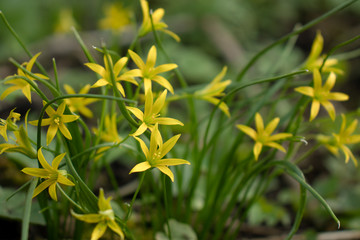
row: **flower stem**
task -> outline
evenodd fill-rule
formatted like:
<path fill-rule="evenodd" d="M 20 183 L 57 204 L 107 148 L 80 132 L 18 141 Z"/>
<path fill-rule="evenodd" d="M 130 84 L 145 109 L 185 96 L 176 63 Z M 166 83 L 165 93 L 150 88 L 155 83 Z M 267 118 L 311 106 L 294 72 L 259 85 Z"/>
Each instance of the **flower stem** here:
<path fill-rule="evenodd" d="M 146 172 L 143 172 L 141 176 L 140 181 L 136 190 L 131 201 L 129 208 L 124 220 L 126 222 L 129 218 L 131 214 L 133 206 L 134 203 L 137 196 L 139 192 L 144 179 L 145 175 Z"/>

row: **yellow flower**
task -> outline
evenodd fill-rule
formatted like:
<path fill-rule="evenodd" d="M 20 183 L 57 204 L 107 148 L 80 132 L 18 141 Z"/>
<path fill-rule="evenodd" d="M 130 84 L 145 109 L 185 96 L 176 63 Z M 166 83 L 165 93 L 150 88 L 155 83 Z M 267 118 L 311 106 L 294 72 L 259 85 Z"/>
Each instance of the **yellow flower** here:
<path fill-rule="evenodd" d="M 65 99 L 65 103 L 68 105 L 69 109 L 73 112 L 78 112 L 86 117 L 91 118 L 93 117 L 93 113 L 91 111 L 87 106 L 88 105 L 96 101 L 97 101 L 97 99 L 89 98 L 83 98 L 79 97 L 81 98 L 71 98 Z M 86 84 L 79 92 L 79 94 L 86 94 L 88 93 L 90 89 L 90 84 Z M 65 91 L 69 94 L 76 94 L 76 93 L 72 87 L 66 84 L 64 84 Z"/>
<path fill-rule="evenodd" d="M 125 72 L 126 73 L 120 75 L 120 73 L 125 66 L 129 58 L 125 57 L 121 58 L 113 65 L 112 61 L 110 56 L 109 56 L 111 67 L 112 65 L 113 72 L 115 77 L 116 85 L 117 88 L 124 97 L 125 97 L 125 92 L 122 86 L 119 82 L 120 81 L 125 81 L 130 82 L 136 85 L 138 85 L 138 83 L 132 78 L 136 75 L 131 74 L 131 71 Z M 106 85 L 110 85 L 112 86 L 110 67 L 106 56 L 104 54 L 104 62 L 105 68 L 102 66 L 98 64 L 92 63 L 86 63 L 85 65 L 91 69 L 93 71 L 99 74 L 102 78 L 97 81 L 93 86 L 92 84 L 92 88 L 101 87 Z"/>
<path fill-rule="evenodd" d="M 356 119 L 352 121 L 350 125 L 348 126 L 347 127 L 346 121 L 346 117 L 343 113 L 342 116 L 342 122 L 340 130 L 338 134 L 333 133 L 332 136 L 324 136 L 322 135 L 318 136 L 318 140 L 325 145 L 325 147 L 335 155 L 339 156 L 339 149 L 344 153 L 345 157 L 345 162 L 348 163 L 349 159 L 350 157 L 354 163 L 355 166 L 357 166 L 357 160 L 351 151 L 346 145 L 351 144 L 355 144 L 360 142 L 360 135 L 352 135 L 355 130 L 356 130 L 358 122 Z"/>
<path fill-rule="evenodd" d="M 41 126 L 43 126 L 50 125 L 47 132 L 47 136 L 46 141 L 48 146 L 60 128 L 60 132 L 68 139 L 71 140 L 72 138 L 71 134 L 67 128 L 65 124 L 66 123 L 72 122 L 78 119 L 79 117 L 80 116 L 72 115 L 65 115 L 63 114 L 65 110 L 66 105 L 65 102 L 62 102 L 56 111 L 50 106 L 48 106 L 45 110 L 49 117 L 50 118 L 42 119 Z M 29 122 L 29 123 L 36 126 L 38 124 L 38 120 L 36 120 Z M 46 104 L 44 101 L 44 105 Z"/>
<path fill-rule="evenodd" d="M 89 223 L 97 223 L 92 233 L 91 240 L 96 240 L 102 237 L 108 227 L 117 234 L 119 235 L 121 239 L 124 239 L 124 233 L 116 222 L 114 213 L 110 203 L 111 197 L 105 199 L 103 190 L 101 187 L 98 202 L 98 206 L 99 210 L 98 213 L 84 214 L 78 214 L 71 210 L 71 214 L 77 219 Z"/>
<path fill-rule="evenodd" d="M 178 120 L 172 118 L 160 117 L 160 112 L 164 106 L 167 93 L 165 89 L 153 104 L 153 94 L 150 90 L 145 96 L 145 108 L 143 113 L 139 108 L 131 107 L 126 108 L 131 112 L 142 122 L 138 129 L 131 136 L 138 136 L 145 132 L 148 128 L 153 131 L 155 124 L 164 125 L 179 125 L 183 126 L 183 123 Z"/>
<path fill-rule="evenodd" d="M 248 126 L 240 124 L 236 127 L 252 138 L 255 142 L 253 150 L 256 162 L 260 154 L 263 146 L 267 146 L 270 147 L 275 148 L 283 152 L 287 151 L 279 144 L 274 141 L 280 140 L 291 137 L 293 135 L 289 133 L 280 133 L 273 135 L 271 135 L 276 128 L 280 120 L 279 118 L 274 118 L 265 128 L 264 125 L 263 120 L 260 114 L 256 113 L 255 117 L 256 131 Z"/>
<path fill-rule="evenodd" d="M 146 158 L 146 161 L 136 165 L 131 169 L 130 174 L 134 172 L 142 172 L 154 167 L 158 168 L 162 172 L 168 176 L 169 176 L 172 181 L 174 181 L 174 176 L 172 172 L 167 166 L 173 166 L 183 164 L 191 164 L 187 161 L 182 159 L 173 158 L 163 159 L 163 158 L 174 146 L 178 140 L 181 134 L 174 136 L 164 143 L 163 142 L 161 135 L 158 129 L 158 124 L 154 124 L 156 125 L 151 133 L 150 142 L 150 148 L 148 149 L 144 141 L 137 137 L 133 137 L 140 143 L 140 146 Z"/>
<path fill-rule="evenodd" d="M 108 115 L 105 116 L 105 121 L 104 128 L 100 133 L 98 129 L 94 128 L 93 130 L 95 134 L 100 134 L 100 136 L 99 136 L 103 141 L 108 142 L 118 143 L 122 140 L 121 139 L 118 134 L 116 121 L 117 119 L 116 114 L 113 114 L 111 117 Z"/>
<path fill-rule="evenodd" d="M 15 120 L 19 120 L 20 118 L 20 114 L 13 112 L 16 109 L 13 109 L 10 114 L 7 120 L 8 121 L 9 121 L 13 118 L 15 119 L 10 122 L 15 126 L 11 127 L 15 137 L 15 144 L 9 143 L 8 141 L 6 137 L 6 140 L 8 143 L 4 143 L 0 144 L 0 154 L 1 154 L 5 152 L 18 152 L 23 154 L 29 157 L 29 158 L 33 158 L 35 159 L 37 158 L 37 154 L 35 150 L 31 145 L 30 139 L 29 139 L 27 131 L 27 118 L 29 111 L 29 109 L 25 116 L 25 129 L 23 126 L 17 127 L 15 124 Z M 0 124 L 0 134 L 2 134 L 2 130 L 3 130 L 2 126 Z M 5 133 L 6 135 L 6 131 L 5 129 Z"/>
<path fill-rule="evenodd" d="M 25 168 L 21 171 L 29 175 L 37 177 L 47 179 L 36 187 L 33 194 L 33 198 L 37 196 L 37 195 L 48 187 L 49 187 L 48 191 L 50 196 L 53 200 L 57 201 L 56 184 L 59 183 L 69 186 L 74 186 L 75 184 L 67 178 L 67 170 L 58 170 L 59 165 L 66 153 L 62 153 L 54 158 L 51 167 L 42 154 L 41 147 L 38 151 L 38 159 L 40 163 L 43 168 L 42 169 L 38 168 Z"/>
<path fill-rule="evenodd" d="M 216 105 L 221 101 L 216 97 L 220 97 L 224 95 L 223 91 L 224 91 L 227 86 L 231 83 L 231 80 L 226 80 L 222 82 L 221 81 L 224 77 L 226 73 L 227 69 L 226 65 L 222 70 L 213 80 L 213 81 L 209 84 L 203 89 L 195 92 L 194 95 L 197 98 L 205 100 L 215 105 Z M 219 106 L 220 109 L 229 117 L 230 117 L 229 109 L 225 102 L 221 102 Z"/>
<path fill-rule="evenodd" d="M 345 101 L 349 99 L 348 95 L 343 93 L 337 92 L 329 92 L 334 87 L 336 80 L 336 76 L 332 71 L 330 74 L 324 86 L 322 86 L 322 81 L 320 73 L 318 69 L 314 69 L 313 73 L 314 87 L 310 87 L 308 86 L 295 88 L 295 91 L 313 98 L 312 103 L 310 117 L 311 122 L 318 114 L 321 104 L 325 108 L 329 115 L 332 120 L 336 119 L 335 118 L 335 108 L 329 100 L 340 101 Z"/>
<path fill-rule="evenodd" d="M 78 25 L 75 19 L 74 18 L 72 9 L 66 8 L 62 9 L 61 9 L 58 16 L 57 22 L 54 28 L 54 31 L 58 33 L 65 33 L 70 32 L 72 27 L 78 27 Z"/>
<path fill-rule="evenodd" d="M 10 84 L 14 85 L 10 87 L 5 90 L 0 97 L 1 101 L 11 93 L 17 90 L 21 90 L 24 95 L 29 101 L 31 104 L 31 85 L 25 80 L 21 78 L 13 78 L 17 76 L 22 77 L 28 78 L 30 80 L 34 80 L 36 79 L 32 77 L 19 68 L 18 67 L 17 74 L 11 76 L 13 79 L 5 80 L 4 84 Z M 28 63 L 26 62 L 25 62 L 21 65 L 24 66 L 27 71 L 31 72 L 33 66 L 36 61 L 37 57 L 42 53 L 38 53 L 32 57 Z M 39 73 L 34 73 L 34 75 L 40 78 L 45 79 L 49 79 L 49 78 Z"/>
<path fill-rule="evenodd" d="M 178 43 L 180 40 L 179 36 L 172 32 L 166 29 L 168 27 L 165 23 L 161 21 L 163 17 L 165 12 L 163 8 L 160 8 L 155 10 L 152 14 L 153 23 L 155 31 L 156 30 L 160 30 L 174 38 Z M 139 35 L 140 37 L 144 36 L 150 32 L 152 31 L 151 21 L 149 13 L 149 5 L 147 1 L 145 0 L 140 0 L 142 10 L 143 14 L 143 19 L 142 24 L 139 31 Z"/>
<path fill-rule="evenodd" d="M 145 64 L 138 54 L 129 49 L 130 56 L 135 63 L 139 69 L 136 69 L 129 71 L 133 74 L 138 77 L 142 77 L 144 79 L 144 83 L 145 93 L 152 89 L 151 85 L 151 81 L 154 81 L 161 85 L 167 89 L 173 94 L 173 88 L 169 82 L 163 77 L 157 74 L 169 71 L 178 67 L 176 64 L 165 64 L 155 67 L 156 60 L 157 56 L 157 51 L 155 46 L 152 46 L 149 51 L 146 62 Z"/>
<path fill-rule="evenodd" d="M 105 17 L 99 21 L 99 25 L 100 29 L 110 29 L 114 32 L 117 32 L 123 29 L 124 27 L 125 26 L 130 24 L 130 11 L 126 9 L 123 8 L 122 4 L 119 3 L 115 4 L 109 4 L 104 7 Z"/>
<path fill-rule="evenodd" d="M 9 115 L 6 120 L 2 119 L 0 119 L 0 135 L 4 137 L 5 141 L 8 142 L 7 132 L 8 128 L 10 131 L 14 131 L 18 130 L 18 128 L 16 124 L 16 121 L 20 120 L 20 114 L 15 112 L 14 113 L 15 108 L 10 111 Z"/>
<path fill-rule="evenodd" d="M 313 71 L 314 69 L 318 69 L 322 66 L 325 56 L 320 56 L 321 53 L 323 49 L 323 44 L 324 40 L 319 30 L 317 33 L 314 41 L 312 46 L 310 54 L 305 63 L 304 68 Z M 338 74 L 343 74 L 343 70 L 342 70 L 334 65 L 338 64 L 338 60 L 334 58 L 328 58 L 325 63 L 322 69 L 322 72 L 334 72 Z"/>

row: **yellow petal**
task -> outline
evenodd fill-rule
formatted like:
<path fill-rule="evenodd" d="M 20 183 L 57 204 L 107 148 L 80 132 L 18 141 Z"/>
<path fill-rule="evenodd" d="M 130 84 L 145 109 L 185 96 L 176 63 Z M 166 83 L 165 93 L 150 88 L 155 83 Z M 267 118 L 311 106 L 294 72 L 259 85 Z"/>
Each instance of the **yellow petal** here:
<path fill-rule="evenodd" d="M 132 134 L 130 135 L 134 136 L 138 136 L 142 134 L 147 130 L 148 126 L 144 123 L 142 123 L 136 131 Z"/>
<path fill-rule="evenodd" d="M 174 146 L 180 137 L 182 135 L 180 134 L 174 136 L 164 143 L 161 149 L 160 159 L 161 158 L 163 158 Z"/>
<path fill-rule="evenodd" d="M 105 68 L 98 64 L 92 63 L 85 63 L 85 65 L 91 69 L 93 71 L 97 73 L 101 76 L 104 77 L 104 76 L 106 72 Z"/>
<path fill-rule="evenodd" d="M 336 80 L 336 75 L 332 72 L 331 72 L 328 78 L 327 79 L 327 80 L 323 87 L 324 90 L 329 91 L 334 87 Z"/>
<path fill-rule="evenodd" d="M 329 93 L 327 97 L 328 100 L 343 101 L 347 101 L 349 98 L 350 97 L 346 94 L 338 92 L 331 92 L 333 93 Z"/>
<path fill-rule="evenodd" d="M 59 173 L 58 178 L 57 182 L 58 182 L 64 185 L 71 186 L 75 186 L 75 184 L 64 176 L 60 174 Z"/>
<path fill-rule="evenodd" d="M 149 162 L 145 161 L 146 162 L 142 162 L 134 166 L 129 173 L 130 174 L 134 172 L 142 172 L 147 170 L 151 168 L 151 164 L 150 166 Z"/>
<path fill-rule="evenodd" d="M 262 145 L 263 147 L 262 143 L 258 142 L 256 142 L 253 148 L 253 151 L 255 159 L 257 162 L 260 153 L 262 149 Z"/>
<path fill-rule="evenodd" d="M 101 221 L 102 220 L 102 216 L 99 214 L 79 214 L 75 213 L 71 208 L 71 213 L 76 219 L 89 223 L 96 223 Z"/>
<path fill-rule="evenodd" d="M 283 152 L 286 152 L 285 148 L 280 145 L 280 144 L 273 142 L 269 142 L 263 145 L 268 146 L 274 148 L 275 148 Z"/>
<path fill-rule="evenodd" d="M 322 101 L 321 104 L 326 110 L 328 113 L 330 117 L 334 122 L 335 119 L 335 114 L 336 116 L 335 109 L 332 103 L 328 101 Z"/>
<path fill-rule="evenodd" d="M 103 78 L 99 79 L 96 83 L 91 86 L 91 88 L 95 88 L 104 86 L 110 84 L 108 81 Z"/>
<path fill-rule="evenodd" d="M 49 164 L 44 157 L 42 152 L 42 148 L 41 147 L 38 151 L 38 159 L 42 167 L 50 171 L 51 172 L 55 171 L 54 170 Z"/>
<path fill-rule="evenodd" d="M 127 57 L 123 57 L 119 59 L 115 64 L 113 68 L 114 73 L 115 77 L 120 74 L 120 72 L 125 65 L 127 63 L 128 59 Z"/>
<path fill-rule="evenodd" d="M 300 93 L 304 95 L 311 96 L 309 97 L 314 97 L 314 89 L 311 87 L 298 87 L 294 89 L 295 91 Z"/>
<path fill-rule="evenodd" d="M 72 138 L 71 134 L 65 125 L 66 124 L 61 124 L 60 123 L 59 128 L 61 132 L 64 136 L 65 137 L 70 140 L 72 140 Z"/>
<path fill-rule="evenodd" d="M 254 140 L 256 140 L 257 136 L 257 134 L 255 130 L 245 125 L 243 125 L 239 124 L 238 126 L 237 124 L 237 128 L 249 136 Z"/>
<path fill-rule="evenodd" d="M 55 182 L 53 183 L 49 186 L 49 187 L 48 191 L 50 196 L 53 200 L 57 201 L 56 186 L 56 182 Z"/>
<path fill-rule="evenodd" d="M 98 223 L 94 229 L 91 236 L 91 240 L 97 240 L 102 237 L 105 232 L 107 228 L 107 223 L 102 221 Z"/>
<path fill-rule="evenodd" d="M 320 89 L 321 89 L 322 85 L 322 80 L 321 75 L 318 69 L 314 69 L 313 72 L 313 78 L 314 90 L 315 92 Z"/>
<path fill-rule="evenodd" d="M 56 182 L 53 180 L 47 179 L 49 180 L 46 180 L 40 184 L 36 187 L 33 194 L 33 198 L 35 197 L 44 190 L 52 184 Z"/>
<path fill-rule="evenodd" d="M 157 54 L 156 47 L 153 45 L 150 49 L 148 53 L 148 54 L 145 67 L 148 69 L 150 69 L 154 68 L 156 62 Z"/>
<path fill-rule="evenodd" d="M 116 222 L 112 220 L 111 220 L 107 222 L 108 227 L 113 231 L 119 235 L 121 239 L 124 239 L 125 237 L 123 232 Z"/>
<path fill-rule="evenodd" d="M 171 63 L 169 64 L 163 64 L 156 67 L 152 72 L 153 75 L 157 75 L 157 74 L 165 72 L 170 71 L 178 67 L 178 65 L 176 64 Z"/>
<path fill-rule="evenodd" d="M 47 134 L 46 140 L 47 144 L 48 145 L 49 145 L 55 136 L 57 132 L 58 128 L 58 125 L 54 124 L 51 124 L 48 129 Z"/>
<path fill-rule="evenodd" d="M 312 121 L 318 114 L 320 107 L 320 102 L 316 100 L 313 100 L 312 102 L 310 114 L 310 118 L 309 121 Z"/>
<path fill-rule="evenodd" d="M 173 94 L 174 94 L 174 91 L 172 85 L 169 83 L 170 82 L 163 77 L 158 75 L 154 77 L 151 79 L 161 85 L 168 90 Z"/>
<path fill-rule="evenodd" d="M 139 109 L 134 107 L 126 107 L 128 111 L 129 111 L 133 114 L 134 114 L 136 118 L 137 118 L 141 121 L 145 120 L 144 119 L 143 115 L 144 116 L 143 112 Z"/>
<path fill-rule="evenodd" d="M 275 141 L 287 138 L 292 137 L 292 134 L 290 133 L 279 133 L 272 136 L 270 136 L 268 140 L 271 141 Z"/>
<path fill-rule="evenodd" d="M 172 172 L 168 167 L 164 166 L 157 166 L 158 169 L 165 174 L 170 177 L 171 181 L 174 182 L 174 176 Z"/>
<path fill-rule="evenodd" d="M 148 158 L 149 154 L 149 151 L 144 141 L 141 139 L 137 137 L 133 137 L 140 143 L 140 146 L 146 158 Z"/>
<path fill-rule="evenodd" d="M 266 127 L 264 131 L 268 134 L 271 135 L 276 128 L 280 120 L 280 118 L 276 117 L 278 118 L 274 118 Z"/>
<path fill-rule="evenodd" d="M 137 54 L 131 50 L 128 50 L 129 54 L 131 58 L 138 67 L 139 69 L 143 70 L 145 68 L 145 64 L 138 54 Z"/>
<path fill-rule="evenodd" d="M 190 162 L 187 161 L 182 159 L 172 158 L 168 158 L 170 159 L 163 159 L 156 161 L 156 167 L 159 166 L 172 166 L 185 164 L 190 165 Z"/>
<path fill-rule="evenodd" d="M 63 153 L 59 155 L 54 158 L 52 162 L 52 168 L 54 169 L 58 169 L 58 167 L 61 161 L 66 154 L 67 153 Z"/>
<path fill-rule="evenodd" d="M 264 125 L 263 120 L 260 114 L 258 113 L 256 113 L 255 116 L 255 123 L 257 131 L 259 134 L 263 134 L 262 133 L 264 130 Z"/>
<path fill-rule="evenodd" d="M 64 84 L 64 88 L 67 93 L 70 94 L 76 94 L 74 90 L 70 85 L 66 84 Z"/>
<path fill-rule="evenodd" d="M 170 118 L 157 118 L 155 119 L 158 124 L 161 125 L 179 125 L 183 126 L 184 124 L 180 121 L 176 119 Z"/>
<path fill-rule="evenodd" d="M 37 177 L 44 178 L 48 177 L 50 172 L 49 171 L 45 169 L 33 168 L 22 168 L 24 169 L 20 170 L 26 174 Z"/>
<path fill-rule="evenodd" d="M 62 115 L 61 117 L 61 121 L 64 123 L 72 122 L 78 119 L 80 117 L 76 115 Z"/>

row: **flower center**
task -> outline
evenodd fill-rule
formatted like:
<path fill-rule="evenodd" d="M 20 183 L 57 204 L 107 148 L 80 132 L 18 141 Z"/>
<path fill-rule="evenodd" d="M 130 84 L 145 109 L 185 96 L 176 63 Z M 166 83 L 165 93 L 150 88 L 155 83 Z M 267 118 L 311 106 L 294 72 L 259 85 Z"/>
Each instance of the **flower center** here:
<path fill-rule="evenodd" d="M 113 220 L 115 219 L 114 217 L 114 213 L 112 209 L 108 209 L 104 211 L 99 211 L 99 214 L 103 216 L 107 219 Z"/>
<path fill-rule="evenodd" d="M 53 120 L 56 125 L 57 123 L 58 127 L 61 123 L 61 117 L 59 116 L 55 116 Z"/>

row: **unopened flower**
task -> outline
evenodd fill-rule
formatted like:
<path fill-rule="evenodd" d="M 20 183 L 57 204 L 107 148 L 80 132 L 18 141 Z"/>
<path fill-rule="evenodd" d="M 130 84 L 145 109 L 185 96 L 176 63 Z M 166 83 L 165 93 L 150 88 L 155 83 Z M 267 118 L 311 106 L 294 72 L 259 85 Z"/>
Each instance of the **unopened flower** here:
<path fill-rule="evenodd" d="M 310 97 L 313 99 L 311 107 L 310 120 L 311 121 L 317 116 L 321 105 L 325 108 L 329 115 L 332 120 L 335 120 L 335 109 L 333 105 L 329 100 L 338 101 L 345 101 L 349 99 L 348 95 L 343 93 L 337 92 L 329 92 L 334 87 L 336 80 L 336 76 L 332 71 L 327 79 L 326 83 L 322 87 L 322 79 L 320 73 L 318 69 L 314 69 L 313 74 L 314 86 L 312 87 L 307 86 L 295 88 L 295 91 Z"/>
<path fill-rule="evenodd" d="M 172 85 L 163 77 L 158 74 L 172 70 L 178 67 L 176 64 L 163 64 L 156 67 L 155 66 L 156 61 L 157 57 L 157 51 L 155 46 L 152 46 L 149 51 L 147 57 L 146 63 L 142 60 L 140 56 L 131 50 L 129 50 L 130 56 L 139 69 L 135 69 L 130 71 L 134 76 L 141 77 L 144 79 L 145 94 L 150 90 L 151 92 L 152 86 L 151 81 L 154 81 L 161 85 L 167 89 L 172 93 L 174 93 Z"/>
<path fill-rule="evenodd" d="M 4 91 L 0 97 L 1 101 L 11 93 L 17 90 L 21 90 L 24 95 L 29 101 L 31 104 L 31 90 L 32 88 L 30 84 L 25 80 L 22 77 L 26 78 L 32 81 L 36 79 L 31 76 L 23 71 L 22 69 L 18 68 L 17 72 L 18 73 L 5 79 L 4 84 L 12 84 L 12 86 L 11 86 Z M 21 65 L 24 66 L 27 71 L 31 72 L 33 66 L 36 61 L 37 57 L 41 54 L 39 53 L 38 53 L 31 58 L 29 62 L 25 62 Z M 32 73 L 36 76 L 43 79 L 49 79 L 49 78 L 42 74 L 38 73 Z M 16 78 L 18 76 L 21 78 Z M 7 79 L 10 78 L 12 79 Z"/>
<path fill-rule="evenodd" d="M 226 80 L 222 82 L 221 82 L 225 75 L 227 70 L 227 69 L 226 65 L 219 74 L 214 78 L 210 84 L 209 84 L 203 89 L 195 92 L 194 95 L 197 98 L 205 100 L 215 105 L 216 106 L 221 101 L 217 98 L 224 95 L 223 91 L 224 91 L 227 86 L 231 83 L 231 80 Z M 219 106 L 220 109 L 229 117 L 230 117 L 229 109 L 225 102 L 221 102 Z"/>
<path fill-rule="evenodd" d="M 88 105 L 96 101 L 97 101 L 97 99 L 91 98 L 85 98 L 79 97 L 81 98 L 68 98 L 64 100 L 65 102 L 68 106 L 70 110 L 71 111 L 75 113 L 78 112 L 86 117 L 91 118 L 93 117 L 93 113 L 91 111 L 87 106 Z M 86 84 L 79 92 L 79 94 L 86 94 L 88 93 L 90 89 L 90 84 Z M 76 93 L 72 87 L 66 84 L 64 84 L 65 91 L 69 94 L 76 94 Z"/>
<path fill-rule="evenodd" d="M 145 132 L 148 129 L 153 130 L 155 125 L 155 124 L 164 125 L 179 125 L 183 126 L 183 123 L 178 120 L 171 118 L 164 117 L 160 117 L 160 112 L 164 106 L 167 94 L 167 90 L 164 90 L 154 103 L 153 100 L 153 95 L 152 90 L 145 94 L 145 108 L 143 113 L 139 108 L 131 107 L 126 108 L 137 117 L 141 122 L 139 128 L 131 136 L 138 136 Z"/>
<path fill-rule="evenodd" d="M 96 240 L 102 237 L 108 227 L 113 231 L 120 236 L 121 239 L 124 239 L 124 233 L 116 222 L 114 212 L 112 208 L 110 203 L 111 197 L 105 199 L 103 190 L 101 187 L 98 202 L 98 206 L 99 210 L 98 213 L 82 214 L 78 214 L 71 210 L 71 214 L 77 219 L 89 223 L 97 223 L 93 231 L 91 236 L 91 240 Z"/>
<path fill-rule="evenodd" d="M 252 138 L 255 142 L 253 149 L 255 159 L 257 161 L 263 147 L 264 146 L 275 148 L 283 152 L 286 152 L 285 148 L 279 144 L 274 141 L 276 141 L 288 138 L 293 135 L 290 133 L 280 133 L 273 135 L 271 135 L 276 128 L 280 120 L 279 118 L 274 118 L 265 128 L 264 125 L 263 120 L 260 114 L 256 112 L 255 119 L 256 130 L 253 129 L 245 125 L 240 125 L 242 124 L 237 125 L 237 128 Z"/>
<path fill-rule="evenodd" d="M 321 31 L 318 31 L 315 38 L 313 43 L 312 46 L 310 54 L 305 63 L 304 68 L 309 70 L 312 71 L 315 69 L 319 69 L 322 65 L 325 58 L 325 56 L 320 56 L 321 53 L 323 49 L 323 46 L 324 40 L 320 32 Z M 322 72 L 333 72 L 339 74 L 343 74 L 343 70 L 335 66 L 338 64 L 338 60 L 334 58 L 328 58 L 322 68 Z"/>
<path fill-rule="evenodd" d="M 178 140 L 181 134 L 174 136 L 164 143 L 163 142 L 161 135 L 158 129 L 158 124 L 154 124 L 156 125 L 151 133 L 150 140 L 150 148 L 147 147 L 144 141 L 137 137 L 133 137 L 140 143 L 140 146 L 146 158 L 146 161 L 136 165 L 131 169 L 130 174 L 134 172 L 142 172 L 154 167 L 159 169 L 160 171 L 169 176 L 172 181 L 174 181 L 174 176 L 172 172 L 167 166 L 172 166 L 184 164 L 191 164 L 187 161 L 182 159 L 172 158 L 162 159 L 174 146 Z"/>
<path fill-rule="evenodd" d="M 163 8 L 159 8 L 154 11 L 153 10 L 152 17 L 154 28 L 155 30 L 159 30 L 169 35 L 179 42 L 180 40 L 179 36 L 174 33 L 173 32 L 166 29 L 168 27 L 167 24 L 161 21 L 163 17 L 165 12 Z M 152 29 L 152 28 L 149 9 L 149 5 L 147 1 L 145 0 L 140 0 L 142 10 L 143 14 L 143 19 L 142 24 L 139 31 L 139 35 L 140 37 L 144 36 L 153 30 Z"/>
<path fill-rule="evenodd" d="M 50 106 L 48 106 L 45 110 L 49 117 L 50 118 L 42 119 L 41 126 L 44 126 L 49 125 L 46 140 L 48 146 L 52 140 L 55 136 L 58 130 L 59 129 L 62 134 L 68 139 L 71 140 L 72 138 L 71 134 L 67 128 L 65 124 L 66 123 L 72 122 L 78 119 L 79 117 L 80 116 L 72 115 L 64 115 L 65 108 L 66 106 L 65 102 L 62 102 L 56 111 Z M 38 120 L 34 120 L 36 121 L 30 121 L 29 123 L 36 126 L 38 124 Z M 44 104 L 45 106 L 45 101 Z"/>
<path fill-rule="evenodd" d="M 38 159 L 40 163 L 43 168 L 25 168 L 21 171 L 29 175 L 45 179 L 47 179 L 36 187 L 33 194 L 33 198 L 37 196 L 40 193 L 47 188 L 50 196 L 53 200 L 57 201 L 56 184 L 59 183 L 69 186 L 74 186 L 75 184 L 67 178 L 67 170 L 58 170 L 59 165 L 66 153 L 62 153 L 54 158 L 51 167 L 44 157 L 40 148 L 38 151 Z"/>
<path fill-rule="evenodd" d="M 123 57 L 121 58 L 113 65 L 112 61 L 110 56 L 109 55 L 110 63 L 108 62 L 107 58 L 104 54 L 104 64 L 105 68 L 102 66 L 98 64 L 92 63 L 86 63 L 85 65 L 91 69 L 93 71 L 100 75 L 101 77 L 96 83 L 91 86 L 92 88 L 101 87 L 107 85 L 113 86 L 111 85 L 113 85 L 111 77 L 110 65 L 112 66 L 113 72 L 115 79 L 116 88 L 118 89 L 121 94 L 125 97 L 125 92 L 122 86 L 119 82 L 121 81 L 125 81 L 138 85 L 138 84 L 134 79 L 135 75 L 131 73 L 131 71 L 126 72 L 122 74 L 120 74 L 123 69 L 127 63 L 128 59 L 127 57 Z"/>
<path fill-rule="evenodd" d="M 357 127 L 358 122 L 356 119 L 352 121 L 350 125 L 347 126 L 346 120 L 346 116 L 343 114 L 341 116 L 342 118 L 342 122 L 340 130 L 338 134 L 334 133 L 330 136 L 326 136 L 320 135 L 318 137 L 319 142 L 323 143 L 326 148 L 335 155 L 338 156 L 339 154 L 339 150 L 340 150 L 344 153 L 345 157 L 345 162 L 348 163 L 349 159 L 353 161 L 355 166 L 357 166 L 358 165 L 357 160 L 347 145 L 359 143 L 360 141 L 360 134 L 352 135 L 356 129 Z"/>

